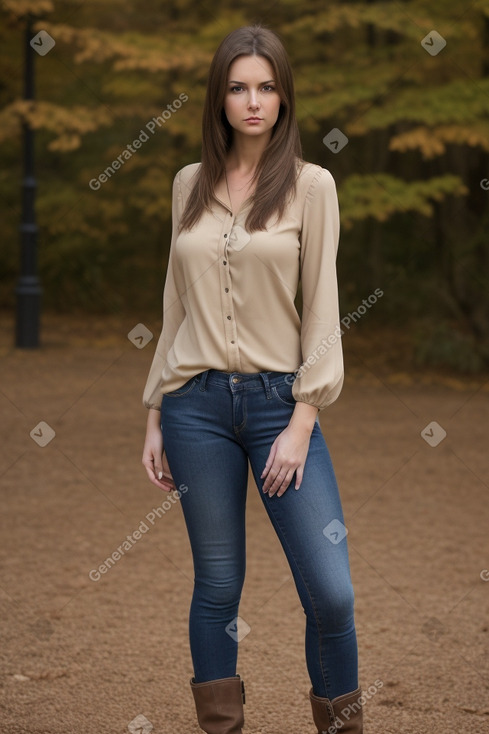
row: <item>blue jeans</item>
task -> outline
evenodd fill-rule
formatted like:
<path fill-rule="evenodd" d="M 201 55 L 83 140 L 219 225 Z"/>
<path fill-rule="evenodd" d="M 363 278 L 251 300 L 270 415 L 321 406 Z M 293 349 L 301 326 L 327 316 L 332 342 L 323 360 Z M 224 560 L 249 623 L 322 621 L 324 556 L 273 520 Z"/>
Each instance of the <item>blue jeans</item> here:
<path fill-rule="evenodd" d="M 161 407 L 161 427 L 168 464 L 177 488 L 184 484 L 187 488 L 180 499 L 192 551 L 195 579 L 189 618 L 189 639 L 196 683 L 236 675 L 239 633 L 235 624 L 245 575 L 246 558 L 245 517 L 249 459 L 255 481 L 266 510 L 283 548 L 306 616 L 305 643 L 306 662 L 314 693 L 319 696 L 333 698 L 358 688 L 357 644 L 354 620 L 354 600 L 341 502 L 330 456 L 317 418 L 312 431 L 302 482 L 298 490 L 294 490 L 295 474 L 285 493 L 279 497 L 263 493 L 261 475 L 274 440 L 288 425 L 296 402 L 292 395 L 293 372 L 228 373 L 210 369 L 195 375 L 179 388 L 163 395 Z"/>

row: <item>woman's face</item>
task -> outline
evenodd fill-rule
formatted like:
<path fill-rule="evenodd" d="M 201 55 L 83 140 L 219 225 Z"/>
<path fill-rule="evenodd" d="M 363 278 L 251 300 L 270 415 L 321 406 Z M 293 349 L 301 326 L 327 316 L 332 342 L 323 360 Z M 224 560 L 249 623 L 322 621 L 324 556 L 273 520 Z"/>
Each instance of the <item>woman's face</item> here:
<path fill-rule="evenodd" d="M 261 56 L 241 56 L 233 61 L 229 68 L 224 106 L 224 111 L 230 124 L 238 134 L 255 137 L 270 132 L 278 118 L 281 100 L 279 96 L 272 66 L 267 59 Z M 255 121 L 247 121 L 254 117 L 259 119 Z"/>

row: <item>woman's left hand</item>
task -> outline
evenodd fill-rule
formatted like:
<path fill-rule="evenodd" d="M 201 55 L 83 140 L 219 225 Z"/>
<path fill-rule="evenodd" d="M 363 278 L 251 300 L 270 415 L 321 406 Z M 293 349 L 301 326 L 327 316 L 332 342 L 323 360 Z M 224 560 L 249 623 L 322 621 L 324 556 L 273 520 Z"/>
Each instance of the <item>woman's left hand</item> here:
<path fill-rule="evenodd" d="M 284 494 L 290 483 L 295 471 L 296 475 L 295 490 L 299 489 L 302 479 L 309 446 L 312 429 L 299 424 L 290 424 L 278 435 L 271 447 L 268 459 L 260 478 L 266 477 L 263 486 L 263 492 L 268 492 L 269 496 Z"/>

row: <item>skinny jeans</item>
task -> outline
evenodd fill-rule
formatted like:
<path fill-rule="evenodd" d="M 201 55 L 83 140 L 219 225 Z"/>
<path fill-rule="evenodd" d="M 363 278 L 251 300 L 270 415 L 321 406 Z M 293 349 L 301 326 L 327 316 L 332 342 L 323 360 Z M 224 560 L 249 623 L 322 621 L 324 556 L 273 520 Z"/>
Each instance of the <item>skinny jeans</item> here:
<path fill-rule="evenodd" d="M 305 659 L 314 694 L 331 699 L 358 688 L 357 642 L 354 619 L 354 595 L 350 573 L 346 531 L 338 488 L 329 452 L 317 417 L 312 431 L 301 486 L 295 491 L 295 472 L 285 493 L 281 497 L 262 492 L 264 480 L 260 478 L 274 440 L 287 427 L 296 403 L 292 393 L 294 374 L 281 372 L 231 373 L 209 369 L 194 376 L 179 388 L 163 395 L 161 406 L 161 428 L 166 456 L 176 487 L 186 486 L 180 500 L 193 556 L 194 585 L 189 614 L 189 638 L 195 681 L 200 682 L 235 676 L 240 634 L 237 619 L 246 566 L 245 514 L 248 479 L 248 459 L 263 504 L 287 559 L 305 616 Z"/>

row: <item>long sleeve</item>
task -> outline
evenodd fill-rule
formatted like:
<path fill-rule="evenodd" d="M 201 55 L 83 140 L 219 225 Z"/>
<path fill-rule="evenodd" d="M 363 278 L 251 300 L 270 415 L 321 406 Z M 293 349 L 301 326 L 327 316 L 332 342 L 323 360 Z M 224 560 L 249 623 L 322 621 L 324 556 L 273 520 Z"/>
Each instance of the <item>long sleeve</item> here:
<path fill-rule="evenodd" d="M 300 258 L 303 306 L 301 324 L 301 340 L 302 362 L 293 385 L 293 395 L 296 400 L 314 405 L 320 410 L 334 401 L 341 391 L 344 375 L 336 270 L 336 259 L 339 241 L 340 222 L 338 201 L 335 182 L 328 169 L 320 168 L 311 182 L 304 202 Z"/>
<path fill-rule="evenodd" d="M 166 357 L 168 350 L 172 345 L 176 334 L 185 316 L 185 311 L 176 284 L 174 248 L 179 223 L 182 212 L 182 195 L 180 178 L 181 170 L 174 177 L 172 192 L 172 233 L 167 270 L 163 295 L 163 321 L 162 330 L 156 348 L 143 394 L 143 403 L 145 407 L 150 408 L 160 409 L 162 397 L 162 371 L 166 363 Z"/>

